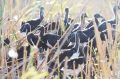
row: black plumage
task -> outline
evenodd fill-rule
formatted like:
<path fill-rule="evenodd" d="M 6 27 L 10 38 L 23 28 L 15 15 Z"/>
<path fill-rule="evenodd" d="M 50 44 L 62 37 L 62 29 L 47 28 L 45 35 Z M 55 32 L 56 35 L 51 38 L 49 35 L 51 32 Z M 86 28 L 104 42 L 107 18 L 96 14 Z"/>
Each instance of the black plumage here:
<path fill-rule="evenodd" d="M 21 46 L 16 49 L 16 51 L 18 55 L 17 60 L 18 60 L 18 62 L 22 62 L 23 61 L 24 54 L 26 50 L 26 56 L 28 57 L 28 56 L 30 56 L 30 49 L 31 49 L 30 45 L 27 46 Z M 15 59 L 11 57 L 7 56 L 9 58 L 7 59 L 7 65 L 10 66 L 12 65 L 12 59 Z M 10 44 L 10 41 L 9 38 L 4 39 L 4 44 L 5 46 Z M 9 46 L 10 47 L 10 46 Z M 9 49 L 10 49 L 10 48 Z"/>
<path fill-rule="evenodd" d="M 22 22 L 20 30 L 21 34 L 22 32 L 26 32 L 27 33 L 32 31 L 40 27 L 37 26 L 43 21 L 44 17 L 44 9 L 45 8 L 41 7 L 40 12 L 40 17 L 38 19 L 32 20 L 26 22 Z"/>
<path fill-rule="evenodd" d="M 32 33 L 28 35 L 27 34 L 27 38 L 28 42 L 32 45 L 36 45 L 39 49 L 41 46 L 44 50 L 48 50 L 46 49 L 53 47 L 57 42 L 60 38 L 60 36 L 53 34 L 48 34 L 40 36 L 39 35 L 35 35 Z M 38 46 L 37 44 L 38 42 Z M 40 39 L 39 40 L 39 38 L 40 38 Z"/>

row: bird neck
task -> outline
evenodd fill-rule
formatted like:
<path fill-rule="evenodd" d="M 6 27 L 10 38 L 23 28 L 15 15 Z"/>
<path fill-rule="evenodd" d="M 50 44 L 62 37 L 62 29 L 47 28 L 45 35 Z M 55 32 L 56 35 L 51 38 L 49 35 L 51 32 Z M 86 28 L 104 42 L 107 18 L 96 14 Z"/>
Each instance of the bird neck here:
<path fill-rule="evenodd" d="M 83 16 L 81 16 L 81 26 L 84 26 L 85 24 L 85 17 Z"/>
<path fill-rule="evenodd" d="M 65 17 L 65 19 L 68 19 L 68 12 L 66 12 Z"/>
<path fill-rule="evenodd" d="M 97 26 L 99 26 L 99 22 L 97 18 L 95 18 L 95 22 Z"/>
<path fill-rule="evenodd" d="M 66 12 L 65 14 L 65 18 L 64 21 L 65 19 L 65 24 L 69 23 L 68 22 L 68 12 Z"/>
<path fill-rule="evenodd" d="M 116 4 L 113 9 L 115 19 L 116 23 L 117 25 L 118 23 L 118 13 L 117 12 L 118 8 Z"/>
<path fill-rule="evenodd" d="M 44 8 L 42 6 L 40 9 L 40 18 L 43 18 L 44 16 Z"/>

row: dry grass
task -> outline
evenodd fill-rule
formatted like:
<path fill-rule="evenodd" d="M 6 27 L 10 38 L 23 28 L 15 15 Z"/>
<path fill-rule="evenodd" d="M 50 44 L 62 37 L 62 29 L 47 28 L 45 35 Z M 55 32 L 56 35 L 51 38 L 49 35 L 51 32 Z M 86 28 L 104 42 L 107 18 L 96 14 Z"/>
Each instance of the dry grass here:
<path fill-rule="evenodd" d="M 112 0 L 105 0 L 107 1 L 101 0 L 90 0 L 92 1 L 86 0 L 60 0 L 0 0 L 0 43 L 1 41 L 0 48 L 0 75 L 1 79 L 5 79 L 6 76 L 7 78 L 8 79 L 14 79 L 18 76 L 18 79 L 26 79 L 30 78 L 31 79 L 41 79 L 39 78 L 45 79 L 49 79 L 53 77 L 52 73 L 48 73 L 47 71 L 49 62 L 47 62 L 48 56 L 49 54 L 53 52 L 53 48 L 44 52 L 45 54 L 44 62 L 38 64 L 34 66 L 34 61 L 39 61 L 38 56 L 38 52 L 39 51 L 34 48 L 33 47 L 31 51 L 31 55 L 28 59 L 26 56 L 26 52 L 24 56 L 24 61 L 21 63 L 15 62 L 16 64 L 13 63 L 12 68 L 13 69 L 9 72 L 8 72 L 6 59 L 7 53 L 9 50 L 9 48 L 3 46 L 3 40 L 5 37 L 9 37 L 11 42 L 10 46 L 13 48 L 17 48 L 18 44 L 18 43 L 22 42 L 19 40 L 23 41 L 23 46 L 26 42 L 26 39 L 24 42 L 22 37 L 18 32 L 22 21 L 27 21 L 27 20 L 35 18 L 39 16 L 39 8 L 40 6 L 44 6 L 45 10 L 45 20 L 48 21 L 54 20 L 59 13 L 61 22 L 63 22 L 64 8 L 69 6 L 70 10 L 70 17 L 74 18 L 75 20 L 73 24 L 80 21 L 80 16 L 82 12 L 87 12 L 89 17 L 89 18 L 93 17 L 93 13 L 95 13 L 99 12 L 107 19 L 108 19 L 112 18 L 113 14 L 111 10 L 112 5 L 116 2 Z M 82 72 L 81 71 L 82 66 L 86 66 L 88 69 L 87 68 L 85 72 L 86 76 L 86 79 L 90 79 L 91 69 L 94 71 L 95 75 L 95 79 L 119 79 L 120 77 L 120 57 L 119 42 L 120 37 L 119 36 L 119 27 L 117 30 L 115 43 L 112 43 L 110 28 L 108 28 L 109 39 L 104 42 L 101 41 L 97 29 L 95 31 L 97 39 L 97 47 L 98 51 L 97 58 L 98 63 L 94 63 L 94 61 L 91 57 L 91 53 L 95 50 L 90 49 L 90 55 L 87 56 L 88 59 L 86 61 L 88 62 L 84 65 L 80 65 L 79 69 L 75 70 L 75 68 L 72 72 L 65 69 L 63 74 L 65 79 L 67 75 L 72 74 L 74 74 L 74 79 L 77 79 L 78 72 Z M 61 46 L 58 46 L 58 49 L 54 57 L 52 57 L 51 61 L 56 60 L 55 62 L 58 63 L 58 53 L 59 55 L 60 50 L 59 50 Z M 109 62 L 106 62 L 105 51 L 106 51 L 106 47 L 109 51 L 110 55 Z M 71 27 L 74 25 L 70 25 L 72 26 L 62 35 L 66 39 L 72 29 Z M 20 71 L 17 69 L 21 66 L 23 66 L 22 70 Z M 111 72 L 110 67 L 109 69 L 110 65 L 112 65 L 113 69 Z M 109 47 L 108 43 L 111 43 L 112 47 Z M 54 77 L 54 79 L 59 79 L 59 74 L 58 77 Z M 13 1 L 17 1 L 14 4 Z M 63 26 L 63 23 L 61 23 L 61 26 Z M 66 59 L 65 58 L 67 64 L 67 57 Z M 13 67 L 15 64 L 16 66 L 17 67 Z M 109 24 L 106 26 L 110 26 Z M 119 24 L 118 27 L 120 26 Z M 34 56 L 35 53 L 35 58 Z M 15 61 L 17 60 L 12 60 Z M 17 70 L 17 75 L 16 73 Z"/>

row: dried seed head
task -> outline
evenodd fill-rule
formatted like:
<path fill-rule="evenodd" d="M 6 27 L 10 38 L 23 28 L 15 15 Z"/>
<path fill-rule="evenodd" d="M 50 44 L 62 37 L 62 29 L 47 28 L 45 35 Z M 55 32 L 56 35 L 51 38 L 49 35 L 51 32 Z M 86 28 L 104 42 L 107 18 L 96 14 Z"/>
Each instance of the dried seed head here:
<path fill-rule="evenodd" d="M 11 48 L 8 53 L 8 56 L 12 58 L 17 58 L 18 56 L 17 52 L 12 48 Z"/>

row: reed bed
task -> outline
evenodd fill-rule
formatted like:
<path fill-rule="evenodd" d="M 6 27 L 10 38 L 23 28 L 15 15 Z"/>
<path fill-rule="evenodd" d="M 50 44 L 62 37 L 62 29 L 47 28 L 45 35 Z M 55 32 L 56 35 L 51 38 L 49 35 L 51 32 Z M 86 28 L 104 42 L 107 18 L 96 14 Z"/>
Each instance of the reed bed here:
<path fill-rule="evenodd" d="M 24 58 L 23 62 L 19 63 L 15 60 L 12 60 L 16 62 L 12 64 L 12 68 L 8 73 L 8 68 L 6 58 L 7 54 L 9 50 L 9 46 L 3 46 L 3 41 L 5 37 L 9 37 L 11 42 L 10 45 L 11 47 L 16 49 L 20 46 L 23 45 L 28 44 L 25 37 L 22 37 L 19 31 L 21 24 L 22 21 L 27 21 L 27 20 L 39 17 L 39 10 L 42 5 L 45 9 L 45 20 L 48 21 L 56 20 L 57 18 L 56 17 L 60 18 L 62 30 L 63 29 L 64 30 L 63 22 L 64 12 L 64 8 L 69 7 L 70 9 L 70 17 L 74 18 L 74 20 L 73 24 L 80 21 L 80 17 L 82 12 L 87 12 L 89 17 L 90 18 L 95 19 L 92 18 L 94 13 L 98 12 L 102 14 L 107 19 L 114 17 L 113 15 L 112 8 L 111 10 L 112 5 L 116 3 L 118 1 L 110 0 L 98 0 L 100 1 L 92 0 L 90 1 L 88 0 L 41 0 L 0 0 L 0 75 L 1 79 L 60 79 L 59 76 L 53 77 L 52 73 L 48 73 L 47 68 L 48 70 L 48 63 L 50 62 L 47 62 L 48 57 L 56 46 L 57 46 L 57 51 L 55 52 L 55 56 L 51 57 L 51 61 L 56 59 L 55 64 L 59 63 L 60 64 L 58 61 L 58 55 L 60 51 L 61 45 L 60 47 L 57 43 L 52 49 L 50 49 L 44 52 L 45 57 L 43 61 L 39 61 L 38 57 L 39 53 L 37 49 L 33 47 L 32 46 L 31 53 L 31 54 L 29 58 L 26 57 L 26 51 L 24 51 Z M 120 47 L 119 43 L 120 39 L 120 32 L 119 25 L 120 27 L 119 23 L 116 30 L 116 38 L 114 43 L 112 42 L 110 28 L 108 28 L 109 39 L 103 42 L 100 40 L 99 33 L 96 27 L 96 25 L 94 22 L 95 28 L 95 35 L 97 39 L 97 47 L 98 53 L 97 51 L 96 57 L 98 62 L 97 63 L 92 59 L 91 55 L 94 50 L 96 53 L 96 49 L 92 49 L 92 45 L 89 51 L 91 51 L 89 55 L 87 55 L 87 59 L 86 62 L 88 63 L 80 65 L 78 69 L 75 69 L 71 71 L 65 69 L 63 73 L 65 79 L 70 74 L 74 74 L 73 79 L 81 79 L 84 77 L 78 78 L 77 75 L 82 71 L 82 67 L 86 66 L 86 71 L 84 71 L 86 76 L 86 79 L 91 79 L 91 73 L 95 75 L 94 78 L 97 79 L 120 79 Z M 66 38 L 63 40 L 63 44 L 69 34 L 71 30 L 73 25 L 71 23 L 71 26 L 66 30 L 62 36 L 62 37 Z M 105 51 L 106 53 L 106 46 L 109 51 L 110 56 L 109 61 L 110 62 L 106 62 Z M 19 66 L 23 66 L 21 70 L 19 70 Z M 110 69 L 110 65 L 112 65 L 112 72 Z M 109 47 L 108 43 L 111 43 L 111 47 Z M 66 58 L 65 61 L 68 62 L 68 58 Z M 40 62 L 36 64 L 35 61 Z M 111 26 L 108 23 L 107 26 Z"/>

